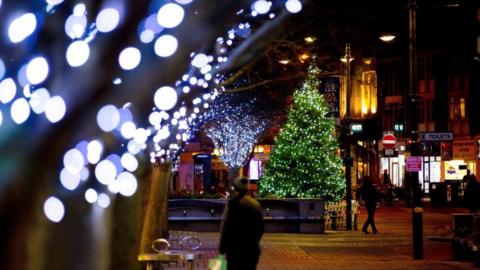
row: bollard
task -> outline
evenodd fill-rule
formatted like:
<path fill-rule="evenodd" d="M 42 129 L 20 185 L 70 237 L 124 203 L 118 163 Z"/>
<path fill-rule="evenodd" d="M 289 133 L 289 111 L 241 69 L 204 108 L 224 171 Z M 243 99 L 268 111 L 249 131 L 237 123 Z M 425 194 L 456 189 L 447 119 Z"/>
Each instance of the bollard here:
<path fill-rule="evenodd" d="M 423 259 L 423 209 L 420 207 L 415 207 L 412 212 L 413 234 L 412 232 L 413 238 L 413 259 Z"/>

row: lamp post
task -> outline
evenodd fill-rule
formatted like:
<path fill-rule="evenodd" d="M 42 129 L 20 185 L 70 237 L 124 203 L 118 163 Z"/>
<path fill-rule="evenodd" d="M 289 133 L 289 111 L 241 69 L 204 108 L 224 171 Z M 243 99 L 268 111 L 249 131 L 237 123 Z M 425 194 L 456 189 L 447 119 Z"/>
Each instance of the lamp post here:
<path fill-rule="evenodd" d="M 406 105 L 407 110 L 408 124 L 407 128 L 408 136 L 411 140 L 409 147 L 411 156 L 419 156 L 420 154 L 419 146 L 417 142 L 417 119 L 416 119 L 414 104 L 414 98 L 417 93 L 417 63 L 416 40 L 416 11 L 417 7 L 416 0 L 409 0 L 409 72 L 409 84 L 408 99 Z M 408 172 L 412 204 L 412 225 L 413 259 L 423 259 L 423 210 L 421 207 L 420 199 L 419 178 L 418 172 Z"/>
<path fill-rule="evenodd" d="M 351 87 L 350 78 L 351 74 L 350 70 L 351 52 L 350 44 L 347 42 L 345 51 L 346 73 L 346 108 L 345 115 L 343 121 L 343 127 L 345 147 L 344 158 L 345 169 L 346 187 L 346 230 L 352 230 L 352 217 L 351 213 L 352 208 L 351 199 L 352 201 L 351 184 L 351 173 L 352 159 L 350 155 L 351 150 L 350 141 L 350 95 Z"/>

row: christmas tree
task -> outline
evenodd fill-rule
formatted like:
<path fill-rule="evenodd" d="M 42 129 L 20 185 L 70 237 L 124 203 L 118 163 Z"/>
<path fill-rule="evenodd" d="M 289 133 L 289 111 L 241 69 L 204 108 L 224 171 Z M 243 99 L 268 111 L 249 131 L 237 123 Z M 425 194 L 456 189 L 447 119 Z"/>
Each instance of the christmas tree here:
<path fill-rule="evenodd" d="M 292 105 L 288 114 L 288 119 L 276 139 L 275 148 L 266 167 L 266 171 L 260 182 L 260 191 L 264 197 L 271 195 L 283 198 L 311 198 L 322 197 L 329 201 L 342 199 L 345 188 L 341 160 L 338 154 L 339 145 L 335 137 L 335 124 L 334 119 L 327 116 L 329 112 L 323 97 L 319 92 L 318 69 L 310 66 L 307 77 L 302 87 L 294 92 Z"/>

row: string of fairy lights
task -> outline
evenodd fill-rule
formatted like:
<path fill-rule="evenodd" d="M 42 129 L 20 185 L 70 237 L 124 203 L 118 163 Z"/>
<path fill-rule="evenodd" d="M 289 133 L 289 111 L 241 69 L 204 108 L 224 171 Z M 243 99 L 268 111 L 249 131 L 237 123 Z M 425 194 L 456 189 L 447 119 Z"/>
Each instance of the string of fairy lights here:
<path fill-rule="evenodd" d="M 299 13 L 303 4 L 298 0 L 285 0 L 276 2 L 257 0 L 252 2 L 250 7 L 237 12 L 240 22 L 226 32 L 226 36 L 217 38 L 214 53 L 192 52 L 187 73 L 173 85 L 160 85 L 153 93 L 154 108 L 148 117 L 149 127 L 138 127 L 131 109 L 135 104 L 128 102 L 121 106 L 107 104 L 100 108 L 95 117 L 100 131 L 116 135 L 127 149 L 109 154 L 105 149 L 105 142 L 98 138 L 82 140 L 66 151 L 63 157 L 63 166 L 58 175 L 63 188 L 70 191 L 76 190 L 80 185 L 88 185 L 88 179 L 95 178 L 97 184 L 85 190 L 85 201 L 105 208 L 110 205 L 112 197 L 117 195 L 130 196 L 134 194 L 138 184 L 134 174 L 140 163 L 135 155 L 148 150 L 152 162 L 169 159 L 177 155 L 179 150 L 192 134 L 191 124 L 204 113 L 224 89 L 216 86 L 227 77 L 217 72 L 221 66 L 229 61 L 229 54 L 239 45 L 250 37 L 253 31 L 251 23 L 262 24 L 275 19 L 275 14 L 283 9 L 291 13 Z M 60 10 L 70 8 L 61 0 L 48 0 L 30 6 L 24 3 L 8 17 L 8 41 L 15 46 L 25 46 L 25 57 L 15 63 L 5 62 L 0 58 L 0 131 L 9 117 L 14 124 L 22 125 L 35 115 L 44 115 L 51 124 L 61 122 L 69 112 L 69 105 L 62 94 L 51 90 L 52 78 L 56 76 L 56 63 L 45 53 L 38 52 L 35 48 L 40 31 L 45 27 L 45 19 Z M 69 44 L 64 51 L 65 60 L 72 72 L 94 60 L 92 56 L 97 39 L 117 30 L 126 19 L 129 13 L 123 0 L 102 1 L 101 7 L 93 20 L 88 5 L 80 2 L 74 5 L 62 26 Z M 185 21 L 186 11 L 193 0 L 152 1 L 148 15 L 139 22 L 137 29 L 139 43 L 151 46 L 158 57 L 167 58 L 175 54 L 180 42 L 173 30 Z M 122 72 L 133 72 L 142 62 L 142 46 L 133 44 L 120 51 L 117 62 Z M 61 222 L 65 213 L 65 208 L 59 197 L 51 196 L 44 202 L 44 213 L 51 222 Z M 112 78 L 112 85 L 122 84 L 122 73 Z M 253 138 L 246 137 L 244 144 L 255 142 Z M 5 4 L 0 0 L 0 11 Z M 179 102 L 188 97 L 189 101 Z"/>

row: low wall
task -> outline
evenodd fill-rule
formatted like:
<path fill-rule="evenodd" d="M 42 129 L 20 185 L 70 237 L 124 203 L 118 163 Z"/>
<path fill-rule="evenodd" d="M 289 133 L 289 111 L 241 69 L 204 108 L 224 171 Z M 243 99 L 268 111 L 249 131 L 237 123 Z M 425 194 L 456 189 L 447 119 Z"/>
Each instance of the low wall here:
<path fill-rule="evenodd" d="M 321 199 L 258 199 L 261 205 L 265 223 L 265 228 L 266 232 L 298 233 L 324 233 L 325 229 L 324 227 L 325 221 L 324 222 L 325 202 Z M 227 201 L 220 199 L 174 199 L 169 201 L 168 217 L 169 221 L 169 229 L 188 231 L 219 232 L 224 207 Z"/>

